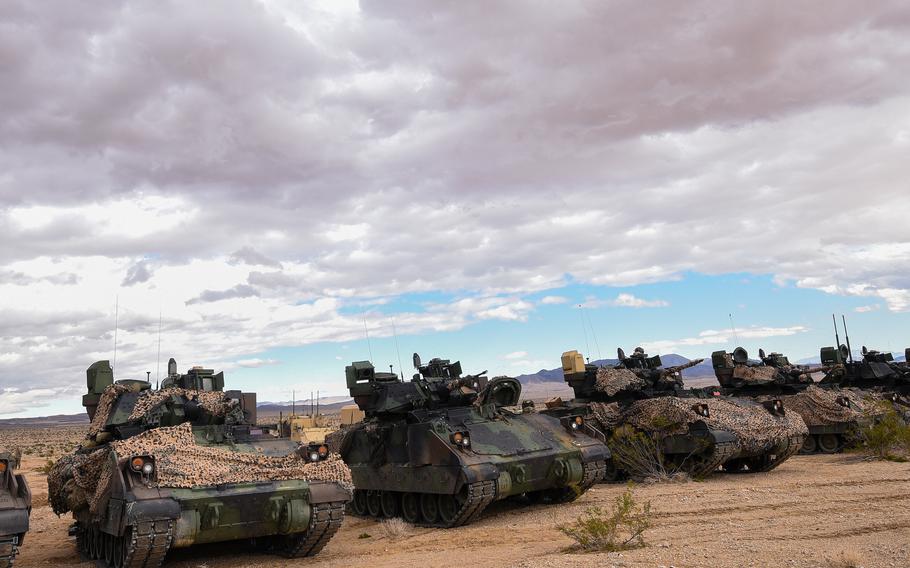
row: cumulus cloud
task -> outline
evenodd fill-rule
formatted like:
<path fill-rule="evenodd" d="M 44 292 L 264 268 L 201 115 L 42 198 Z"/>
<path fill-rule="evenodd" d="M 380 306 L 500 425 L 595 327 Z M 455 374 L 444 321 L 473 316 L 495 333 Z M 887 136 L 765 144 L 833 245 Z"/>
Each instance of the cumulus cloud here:
<path fill-rule="evenodd" d="M 735 330 L 707 330 L 700 332 L 697 336 L 671 340 L 642 341 L 642 346 L 647 350 L 659 353 L 677 352 L 682 348 L 696 346 L 729 344 L 737 340 L 748 339 L 761 339 L 775 337 L 789 336 L 809 331 L 807 327 L 798 325 L 786 327 L 776 327 L 756 326 Z"/>
<path fill-rule="evenodd" d="M 527 357 L 528 353 L 525 351 L 518 351 L 512 352 L 507 354 L 503 356 L 503 358 L 512 360 Z"/>
<path fill-rule="evenodd" d="M 258 368 L 260 367 L 276 365 L 281 362 L 275 359 L 270 359 L 252 358 L 250 359 L 245 359 L 237 360 L 236 363 L 237 366 L 245 368 Z"/>
<path fill-rule="evenodd" d="M 615 299 L 609 302 L 609 305 L 617 307 L 646 308 L 652 308 L 665 307 L 669 306 L 669 302 L 662 300 L 647 300 L 635 297 L 634 295 L 626 293 L 620 293 Z"/>
<path fill-rule="evenodd" d="M 130 286 L 148 281 L 152 276 L 152 270 L 147 262 L 139 262 L 129 267 L 125 277 L 121 284 L 123 286 Z"/>
<path fill-rule="evenodd" d="M 569 299 L 563 296 L 553 295 L 548 295 L 541 298 L 540 303 L 544 305 L 555 305 L 568 303 Z"/>
<path fill-rule="evenodd" d="M 853 309 L 856 313 L 866 313 L 879 310 L 881 308 L 881 304 L 870 304 L 872 305 L 859 306 Z"/>
<path fill-rule="evenodd" d="M 645 7 L 628 1 L 585 4 L 500 2 L 478 8 L 397 1 L 307 3 L 243 1 L 222 5 L 165 1 L 141 5 L 72 1 L 60 6 L 15 0 L 0 5 L 0 85 L 0 310 L 23 325 L 0 324 L 2 348 L 30 366 L 41 385 L 59 388 L 83 371 L 87 360 L 111 351 L 114 297 L 121 295 L 122 360 L 147 359 L 162 308 L 167 332 L 206 357 L 250 358 L 267 347 L 351 338 L 359 323 L 344 310 L 378 298 L 427 293 L 447 298 L 395 316 L 407 332 L 453 330 L 482 320 L 527 321 L 534 310 L 534 295 L 572 283 L 621 287 L 678 279 L 691 272 L 772 274 L 778 282 L 876 301 L 891 311 L 910 311 L 910 281 L 899 267 L 910 261 L 905 162 L 910 143 L 910 18 L 904 2 L 724 5 L 709 1 Z M 0 388 L 16 385 L 22 376 L 0 359 Z M 368 315 L 368 321 L 381 328 L 383 315 Z"/>
<path fill-rule="evenodd" d="M 239 284 L 231 288 L 224 290 L 205 290 L 198 296 L 185 301 L 187 305 L 210 302 L 215 302 L 228 299 L 239 298 L 246 298 L 257 297 L 261 294 L 251 286 L 244 284 Z"/>

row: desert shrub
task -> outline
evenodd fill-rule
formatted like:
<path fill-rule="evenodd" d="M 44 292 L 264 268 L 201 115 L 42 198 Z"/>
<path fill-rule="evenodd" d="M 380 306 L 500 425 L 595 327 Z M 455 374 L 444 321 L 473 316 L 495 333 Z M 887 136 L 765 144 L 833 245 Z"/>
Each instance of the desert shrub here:
<path fill-rule="evenodd" d="M 643 532 L 652 526 L 650 501 L 641 506 L 634 499 L 631 488 L 628 488 L 617 498 L 611 511 L 597 506 L 587 508 L 583 514 L 573 523 L 566 525 L 558 525 L 557 528 L 577 543 L 574 548 L 585 552 L 600 551 L 610 552 L 644 547 Z"/>
<path fill-rule="evenodd" d="M 626 426 L 613 431 L 609 444 L 614 462 L 631 478 L 638 481 L 654 482 L 686 480 L 688 477 L 683 469 L 682 464 L 667 460 L 661 449 L 663 436 L 659 431 L 652 434 L 643 433 L 630 427 Z"/>
<path fill-rule="evenodd" d="M 51 459 L 47 459 L 44 465 L 39 468 L 39 472 L 40 471 L 46 475 L 49 474 L 51 470 L 54 466 L 55 465 L 55 461 Z"/>
<path fill-rule="evenodd" d="M 876 458 L 897 461 L 907 461 L 910 456 L 910 427 L 889 403 L 879 407 L 875 420 L 870 420 L 860 429 L 856 438 L 859 449 L 864 451 Z"/>
<path fill-rule="evenodd" d="M 383 535 L 391 540 L 396 540 L 405 537 L 410 536 L 413 532 L 412 526 L 400 518 L 396 517 L 382 520 L 380 524 L 383 534 Z"/>

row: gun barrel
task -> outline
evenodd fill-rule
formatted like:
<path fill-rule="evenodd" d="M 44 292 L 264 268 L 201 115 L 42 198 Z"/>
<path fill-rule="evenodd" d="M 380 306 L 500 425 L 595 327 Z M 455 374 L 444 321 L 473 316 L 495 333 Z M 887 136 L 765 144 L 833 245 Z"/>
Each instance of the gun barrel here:
<path fill-rule="evenodd" d="M 699 364 L 705 360 L 701 358 L 692 360 L 687 363 L 680 365 L 672 367 L 666 368 L 665 370 L 667 374 L 672 374 L 695 366 Z"/>

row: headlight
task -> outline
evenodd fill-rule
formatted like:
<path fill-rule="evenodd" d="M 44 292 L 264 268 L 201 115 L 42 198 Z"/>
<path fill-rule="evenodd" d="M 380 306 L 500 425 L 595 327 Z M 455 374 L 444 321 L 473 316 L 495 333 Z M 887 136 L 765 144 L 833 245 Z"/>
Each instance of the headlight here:
<path fill-rule="evenodd" d="M 319 455 L 318 451 L 314 451 L 310 453 L 310 461 L 314 462 L 319 461 L 320 456 Z"/>
<path fill-rule="evenodd" d="M 148 456 L 133 456 L 130 460 L 130 469 L 133 471 L 147 476 L 152 474 L 155 470 L 154 460 Z"/>
<path fill-rule="evenodd" d="M 8 462 L 5 460 L 0 460 L 0 474 L 2 474 L 6 472 L 8 468 Z"/>
<path fill-rule="evenodd" d="M 694 412 L 700 416 L 705 417 L 710 417 L 710 412 L 709 408 L 707 404 L 697 404 L 692 407 Z"/>
<path fill-rule="evenodd" d="M 470 440 L 468 434 L 465 432 L 454 432 L 450 437 L 451 442 L 455 445 L 461 447 L 466 448 L 470 447 Z"/>
<path fill-rule="evenodd" d="M 329 451 L 327 446 L 325 445 L 320 445 L 318 449 L 318 453 L 321 459 L 325 459 L 328 455 Z"/>

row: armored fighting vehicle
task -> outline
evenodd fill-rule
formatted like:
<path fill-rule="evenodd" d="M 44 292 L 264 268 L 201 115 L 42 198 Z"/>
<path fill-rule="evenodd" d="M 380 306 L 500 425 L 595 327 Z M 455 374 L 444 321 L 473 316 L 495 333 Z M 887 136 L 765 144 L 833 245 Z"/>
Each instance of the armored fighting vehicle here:
<path fill-rule="evenodd" d="M 29 528 L 29 517 L 31 509 L 31 494 L 24 475 L 14 473 L 19 465 L 19 454 L 11 452 L 0 450 L 0 568 L 6 568 L 12 566 L 19 549 Z"/>
<path fill-rule="evenodd" d="M 581 433 L 582 417 L 568 416 L 562 420 L 534 412 L 526 404 L 522 410 L 508 409 L 520 403 L 521 385 L 516 379 L 507 377 L 486 378 L 485 373 L 462 376 L 461 363 L 434 358 L 424 366 L 416 353 L 413 364 L 418 371 L 410 381 L 403 381 L 394 373 L 377 372 L 369 361 L 354 362 L 346 368 L 347 386 L 358 407 L 366 413 L 363 421 L 344 428 L 339 451 L 351 470 L 355 487 L 352 511 L 359 516 L 402 517 L 405 521 L 423 526 L 452 527 L 467 524 L 478 518 L 491 502 L 511 496 L 525 495 L 534 500 L 557 502 L 572 501 L 603 477 L 610 456 L 606 445 Z"/>
<path fill-rule="evenodd" d="M 116 567 L 159 567 L 169 549 L 230 540 L 247 540 L 265 550 L 291 557 L 313 555 L 323 548 L 342 523 L 345 505 L 350 499 L 350 473 L 339 457 L 323 446 L 302 446 L 288 439 L 274 438 L 256 426 L 255 394 L 223 390 L 224 374 L 196 367 L 185 374 L 179 374 L 172 358 L 160 390 L 143 380 L 115 380 L 108 361 L 99 361 L 87 369 L 88 394 L 82 399 L 92 423 L 80 448 L 56 462 L 48 476 L 49 499 L 56 514 L 72 511 L 75 521 L 71 529 L 82 555 Z"/>
<path fill-rule="evenodd" d="M 809 429 L 799 452 L 806 454 L 817 453 L 836 453 L 843 448 L 848 437 L 857 427 L 861 419 L 862 402 L 856 394 L 836 388 L 818 388 L 811 375 L 829 370 L 827 366 L 805 366 L 791 364 L 786 356 L 779 353 L 766 354 L 764 350 L 759 350 L 759 360 L 750 359 L 747 350 L 738 346 L 733 352 L 719 351 L 712 352 L 712 364 L 722 393 L 728 396 L 749 397 L 759 401 L 781 400 L 787 410 L 799 414 Z"/>
<path fill-rule="evenodd" d="M 618 469 L 628 469 L 631 456 L 618 445 L 613 434 L 631 428 L 655 441 L 665 461 L 674 469 L 696 477 L 709 475 L 721 467 L 728 472 L 755 472 L 772 470 L 798 450 L 805 427 L 800 418 L 788 416 L 779 400 L 761 404 L 748 400 L 707 396 L 702 390 L 685 388 L 680 371 L 701 363 L 700 359 L 676 367 L 664 367 L 659 356 L 650 357 L 640 348 L 636 348 L 632 356 L 627 357 L 622 349 L 617 349 L 618 363 L 612 367 L 587 364 L 577 351 L 564 352 L 562 360 L 565 381 L 574 389 L 576 399 L 565 405 L 568 409 L 580 406 L 588 409 L 589 416 L 603 432 L 604 439 L 615 439 L 611 447 Z"/>

